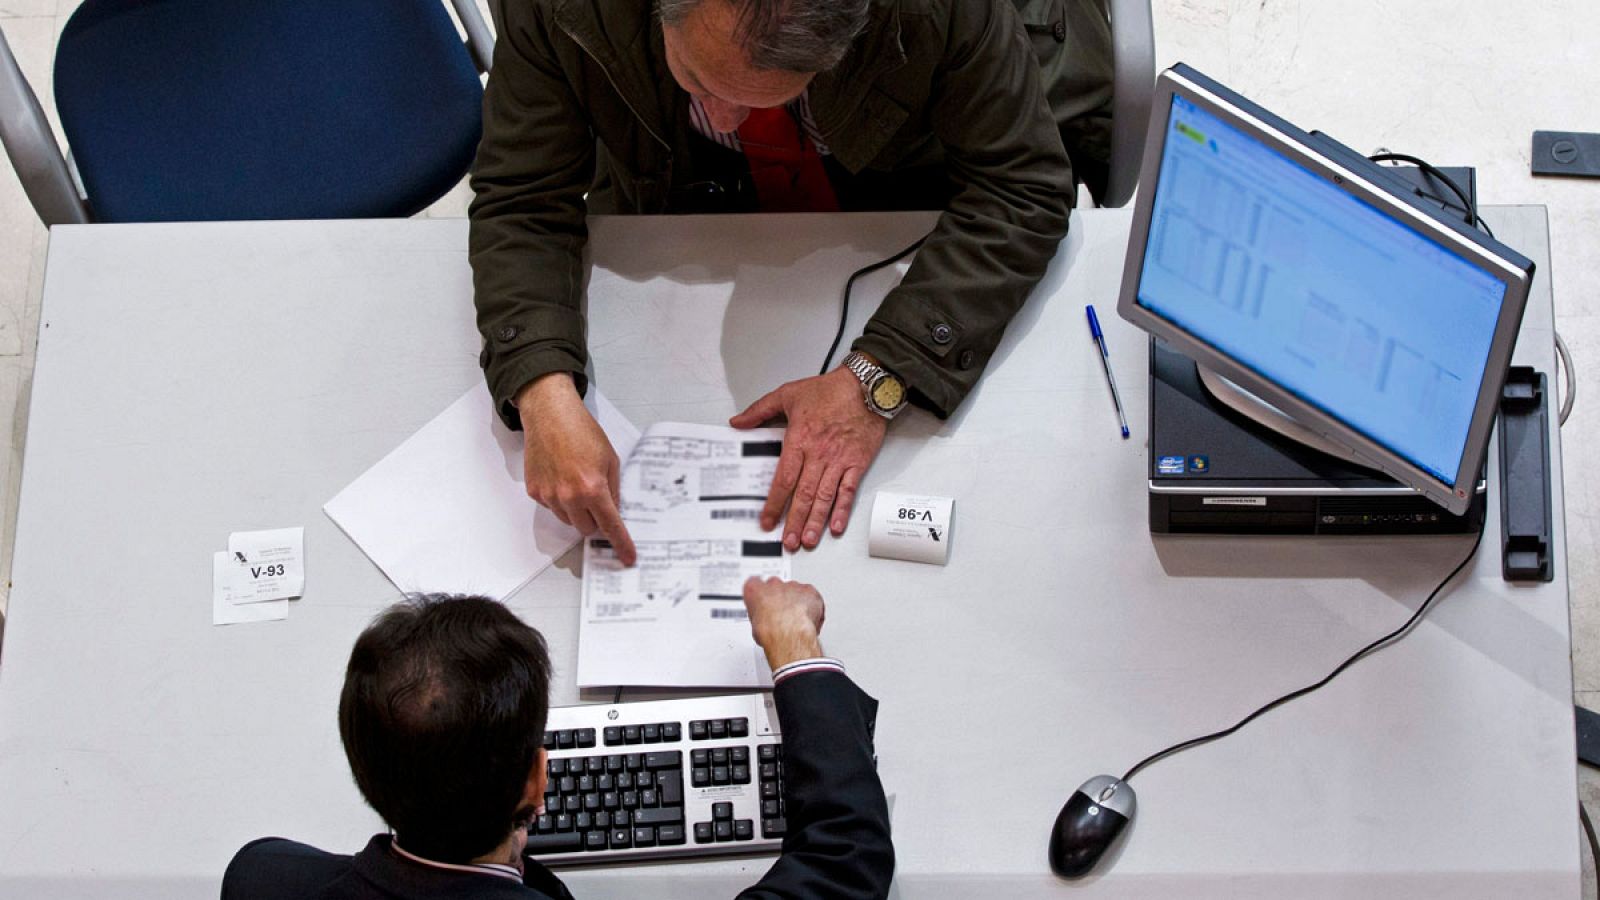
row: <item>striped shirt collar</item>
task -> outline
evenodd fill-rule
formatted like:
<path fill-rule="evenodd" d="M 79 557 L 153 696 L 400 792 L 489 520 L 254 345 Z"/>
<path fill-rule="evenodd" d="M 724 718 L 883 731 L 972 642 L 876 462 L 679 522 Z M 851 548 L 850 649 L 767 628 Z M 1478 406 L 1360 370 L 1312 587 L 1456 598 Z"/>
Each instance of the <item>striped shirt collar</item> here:
<path fill-rule="evenodd" d="M 690 94 L 690 119 L 692 127 L 701 136 L 729 150 L 744 152 L 737 132 L 719 132 L 714 129 L 700 99 Z M 830 151 L 814 121 L 809 104 L 808 92 L 803 92 L 785 107 L 799 120 L 806 135 L 816 147 L 819 155 L 828 156 Z"/>
<path fill-rule="evenodd" d="M 521 884 L 523 880 L 523 874 L 513 866 L 494 863 L 451 864 L 426 859 L 404 850 L 395 839 L 391 838 L 390 846 L 395 853 L 408 860 L 426 866 L 438 869 L 483 874 L 509 879 Z"/>

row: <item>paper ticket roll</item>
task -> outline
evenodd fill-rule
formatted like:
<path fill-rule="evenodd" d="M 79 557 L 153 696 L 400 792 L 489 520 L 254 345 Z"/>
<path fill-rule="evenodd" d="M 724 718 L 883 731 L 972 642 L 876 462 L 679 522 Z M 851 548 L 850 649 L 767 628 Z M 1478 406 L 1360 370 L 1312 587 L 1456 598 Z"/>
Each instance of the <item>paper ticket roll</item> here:
<path fill-rule="evenodd" d="M 950 498 L 921 495 L 880 492 L 876 496 L 871 515 L 868 550 L 870 556 L 941 565 L 946 564 L 950 543 L 950 530 L 954 501 Z"/>

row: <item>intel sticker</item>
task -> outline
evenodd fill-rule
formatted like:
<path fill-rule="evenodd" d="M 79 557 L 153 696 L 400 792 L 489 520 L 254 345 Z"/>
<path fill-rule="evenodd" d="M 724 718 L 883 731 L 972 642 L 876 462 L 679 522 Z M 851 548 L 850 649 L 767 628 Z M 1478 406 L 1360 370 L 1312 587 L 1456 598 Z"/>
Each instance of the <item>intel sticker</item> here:
<path fill-rule="evenodd" d="M 1158 474 L 1165 475 L 1180 475 L 1185 473 L 1186 467 L 1186 457 L 1179 455 L 1159 457 L 1157 464 Z"/>

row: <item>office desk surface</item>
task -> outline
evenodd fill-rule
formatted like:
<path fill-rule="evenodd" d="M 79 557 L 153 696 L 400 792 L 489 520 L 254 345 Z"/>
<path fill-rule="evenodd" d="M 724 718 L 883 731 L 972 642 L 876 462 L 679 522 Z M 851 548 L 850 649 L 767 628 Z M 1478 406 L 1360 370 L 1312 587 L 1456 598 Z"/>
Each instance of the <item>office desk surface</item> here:
<path fill-rule="evenodd" d="M 881 703 L 877 749 L 894 816 L 899 897 L 1577 897 L 1579 873 L 1563 511 L 1557 494 L 1557 580 L 1529 588 L 1500 581 L 1495 491 L 1484 553 L 1408 640 L 1227 740 L 1162 763 L 1138 777 L 1139 814 L 1113 868 L 1083 883 L 1057 883 L 1045 866 L 1045 843 L 1059 805 L 1088 776 L 1115 772 L 1168 743 L 1221 727 L 1272 696 L 1315 679 L 1355 648 L 1400 623 L 1468 549 L 1471 539 L 1152 538 L 1145 523 L 1145 354 L 1143 337 L 1112 315 L 1129 223 L 1125 212 L 1081 212 L 1047 279 L 1017 319 L 982 386 L 949 422 L 915 410 L 897 422 L 863 489 L 901 488 L 956 497 L 951 563 L 942 568 L 867 558 L 863 524 L 795 560 L 795 577 L 817 583 L 830 603 L 823 643 Z M 381 826 L 353 789 L 337 737 L 335 710 L 347 648 L 395 590 L 319 510 L 322 504 L 480 378 L 461 220 L 58 227 L 52 234 L 0 691 L 0 896 L 214 896 L 223 866 L 242 842 L 271 833 L 350 851 Z M 930 225 L 930 215 L 597 220 L 589 308 L 599 385 L 640 426 L 662 419 L 717 422 L 779 382 L 815 373 L 837 320 L 840 286 L 851 269 L 901 248 Z M 305 524 L 308 588 L 284 622 L 212 627 L 209 559 L 234 530 Z M 760 859 L 572 873 L 580 897 L 729 896 L 768 865 Z M 517 594 L 510 605 L 547 635 L 560 672 L 555 701 L 572 703 L 579 586 L 575 553 Z M 1494 209 L 1494 227 L 1541 266 L 1516 358 L 1554 373 L 1547 244 L 1542 208 Z M 1082 310 L 1097 302 L 1136 436 L 1120 440 Z M 897 275 L 886 270 L 859 281 L 852 334 Z"/>

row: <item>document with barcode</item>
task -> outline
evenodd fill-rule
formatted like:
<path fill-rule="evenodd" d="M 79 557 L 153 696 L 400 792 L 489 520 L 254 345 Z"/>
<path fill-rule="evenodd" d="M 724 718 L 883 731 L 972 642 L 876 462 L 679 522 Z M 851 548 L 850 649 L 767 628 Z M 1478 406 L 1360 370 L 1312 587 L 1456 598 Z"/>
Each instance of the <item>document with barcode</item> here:
<path fill-rule="evenodd" d="M 789 577 L 790 565 L 777 532 L 762 532 L 758 520 L 782 450 L 783 429 L 737 430 L 725 427 L 660 422 L 645 431 L 624 463 L 621 476 L 621 511 L 639 555 L 634 567 L 622 567 L 609 541 L 597 537 L 586 540 L 577 678 L 578 686 L 761 687 L 771 684 L 764 657 L 752 638 L 741 594 L 748 577 Z"/>

